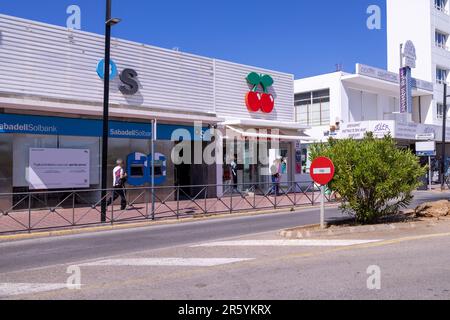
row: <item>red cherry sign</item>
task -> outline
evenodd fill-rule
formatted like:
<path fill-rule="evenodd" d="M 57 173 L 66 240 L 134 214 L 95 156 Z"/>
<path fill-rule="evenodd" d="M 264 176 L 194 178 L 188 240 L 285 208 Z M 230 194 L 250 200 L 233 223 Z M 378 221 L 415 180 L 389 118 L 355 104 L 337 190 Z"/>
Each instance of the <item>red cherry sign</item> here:
<path fill-rule="evenodd" d="M 270 113 L 274 110 L 275 101 L 272 95 L 270 94 L 251 91 L 247 93 L 246 98 L 246 104 L 250 112 L 257 112 L 261 110 L 265 113 Z"/>
<path fill-rule="evenodd" d="M 253 90 L 247 93 L 245 99 L 248 110 L 252 112 L 256 112 L 261 111 L 265 113 L 270 113 L 273 111 L 275 104 L 275 100 L 272 94 L 268 93 L 268 88 L 272 86 L 274 82 L 272 78 L 268 75 L 261 75 L 257 73 L 253 72 L 247 76 L 247 80 L 249 84 L 253 85 Z M 257 90 L 260 85 L 264 92 L 258 92 Z"/>
<path fill-rule="evenodd" d="M 329 158 L 323 157 L 319 157 L 312 162 L 310 170 L 310 175 L 314 182 L 320 185 L 326 185 L 331 182 L 334 177 L 335 172 L 335 168 L 333 162 Z"/>
<path fill-rule="evenodd" d="M 260 110 L 260 105 L 261 99 L 260 95 L 262 95 L 258 92 L 250 91 L 252 92 L 248 92 L 246 96 L 246 104 L 250 112 L 256 112 Z"/>
<path fill-rule="evenodd" d="M 273 111 L 275 103 L 274 97 L 271 95 L 273 94 L 263 93 L 261 99 L 261 110 L 265 113 L 270 113 Z"/>

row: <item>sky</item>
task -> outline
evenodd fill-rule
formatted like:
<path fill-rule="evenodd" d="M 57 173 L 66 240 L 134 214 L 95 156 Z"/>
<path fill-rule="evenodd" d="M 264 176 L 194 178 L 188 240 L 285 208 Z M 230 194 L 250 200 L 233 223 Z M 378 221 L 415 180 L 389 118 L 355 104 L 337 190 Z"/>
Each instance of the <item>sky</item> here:
<path fill-rule="evenodd" d="M 123 22 L 113 27 L 113 37 L 116 37 L 169 49 L 177 48 L 181 51 L 294 74 L 296 78 L 311 76 L 336 71 L 336 64 L 340 64 L 345 71 L 354 72 L 356 62 L 362 63 L 386 69 L 387 59 L 385 0 L 326 0 L 316 1 L 294 0 L 260 0 L 256 1 L 234 0 L 221 1 L 213 0 L 113 0 L 113 17 L 121 18 Z M 2 0 L 0 4 L 0 13 L 62 26 L 66 26 L 67 15 L 66 10 L 69 5 L 78 5 L 81 9 L 81 28 L 85 31 L 104 34 L 105 0 Z M 370 15 L 366 12 L 369 5 L 377 5 L 382 9 L 381 30 L 368 30 L 366 22 Z"/>

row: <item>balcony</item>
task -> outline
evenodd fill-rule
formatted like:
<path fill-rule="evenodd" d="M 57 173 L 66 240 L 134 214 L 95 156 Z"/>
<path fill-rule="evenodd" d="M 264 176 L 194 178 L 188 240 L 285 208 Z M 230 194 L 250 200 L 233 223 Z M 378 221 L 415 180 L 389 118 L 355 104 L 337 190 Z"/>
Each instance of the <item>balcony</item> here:
<path fill-rule="evenodd" d="M 436 10 L 447 15 L 449 15 L 449 10 L 445 7 L 447 6 L 442 6 L 435 4 L 434 6 Z"/>

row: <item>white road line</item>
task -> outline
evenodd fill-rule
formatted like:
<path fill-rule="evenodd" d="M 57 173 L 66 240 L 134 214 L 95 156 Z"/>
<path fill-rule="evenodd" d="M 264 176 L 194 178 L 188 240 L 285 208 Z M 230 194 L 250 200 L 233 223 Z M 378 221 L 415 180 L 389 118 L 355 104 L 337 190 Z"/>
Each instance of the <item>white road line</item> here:
<path fill-rule="evenodd" d="M 4 298 L 12 296 L 37 293 L 57 290 L 64 289 L 68 289 L 67 284 L 55 283 L 46 283 L 48 284 L 40 283 L 0 283 L 0 298 Z"/>
<path fill-rule="evenodd" d="M 242 240 L 238 241 L 226 241 L 206 243 L 192 246 L 193 247 L 242 247 L 247 246 L 252 247 L 280 247 L 284 246 L 289 247 L 335 247 L 350 246 L 370 243 L 382 241 L 383 240 Z"/>
<path fill-rule="evenodd" d="M 101 266 L 142 266 L 146 267 L 155 266 L 171 266 L 176 267 L 180 266 L 191 267 L 209 267 L 230 264 L 238 262 L 254 260 L 255 259 L 241 258 L 139 258 L 135 259 L 111 259 L 93 262 L 88 263 L 79 265 L 80 267 Z"/>

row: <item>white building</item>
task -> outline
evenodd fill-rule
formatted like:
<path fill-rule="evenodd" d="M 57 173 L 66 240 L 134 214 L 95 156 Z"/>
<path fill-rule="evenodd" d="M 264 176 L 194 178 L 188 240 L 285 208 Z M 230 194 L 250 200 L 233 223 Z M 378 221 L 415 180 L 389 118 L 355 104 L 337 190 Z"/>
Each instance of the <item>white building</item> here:
<path fill-rule="evenodd" d="M 441 137 L 442 127 L 427 122 L 432 113 L 433 83 L 413 78 L 413 95 L 412 121 L 406 122 L 404 117 L 399 114 L 400 104 L 399 74 L 357 63 L 355 73 L 337 72 L 296 80 L 294 84 L 296 121 L 301 125 L 312 127 L 305 132 L 318 142 L 326 142 L 329 137 L 361 139 L 369 131 L 380 137 L 389 134 L 395 138 L 402 147 L 414 148 L 417 135 L 432 134 L 437 142 Z M 304 159 L 304 168 L 310 167 L 306 157 L 308 143 L 306 143 L 303 151 Z M 447 131 L 449 140 L 450 135 Z"/>
<path fill-rule="evenodd" d="M 202 164 L 201 153 L 211 141 L 206 133 L 215 127 L 234 130 L 239 141 L 247 147 L 238 155 L 246 161 L 248 157 L 248 140 L 257 138 L 269 141 L 276 133 L 282 143 L 276 151 L 288 159 L 285 178 L 294 181 L 295 141 L 301 137 L 302 126 L 294 121 L 293 75 L 276 71 L 214 59 L 114 38 L 111 50 L 113 62 L 110 101 L 109 175 L 117 158 L 127 159 L 128 183 L 134 186 L 148 185 L 151 173 L 148 167 L 151 142 L 152 122 L 157 120 L 156 149 L 158 167 L 155 174 L 159 186 L 185 186 L 229 183 L 228 167 L 217 158 L 218 166 Z M 0 129 L 0 193 L 27 192 L 35 188 L 59 190 L 58 182 L 66 188 L 98 188 L 100 183 L 103 90 L 102 69 L 99 64 L 104 55 L 104 36 L 4 15 L 0 15 Z M 66 151 L 83 150 L 90 154 L 81 184 L 67 186 L 67 179 L 46 184 L 46 176 L 39 176 L 39 187 L 34 184 L 36 174 L 30 162 L 31 149 L 55 150 Z M 180 139 L 172 139 L 178 128 L 190 135 L 190 139 L 183 137 L 182 141 L 202 142 L 192 155 L 192 164 L 176 164 L 171 161 L 171 152 Z M 239 166 L 239 183 L 265 183 L 270 181 L 269 164 L 252 165 L 245 162 Z M 246 95 L 254 90 L 275 100 L 273 111 L 249 110 L 246 104 Z M 264 88 L 265 93 L 249 84 L 247 77 L 252 73 L 269 76 L 273 81 L 272 85 Z M 186 187 L 184 193 L 194 196 L 198 193 L 196 188 Z M 131 75 L 136 82 L 123 82 L 123 74 Z M 245 131 L 250 127 L 255 131 L 249 136 Z M 14 196 L 5 200 L 14 205 Z M 196 122 L 201 122 L 203 127 L 196 127 Z M 200 152 L 200 165 L 196 160 Z M 275 128 L 281 132 L 272 133 Z"/>
<path fill-rule="evenodd" d="M 307 132 L 318 141 L 325 141 L 329 136 L 348 137 L 346 128 L 357 123 L 372 122 L 392 122 L 397 129 L 407 125 L 399 114 L 399 74 L 364 65 L 356 64 L 356 73 L 337 72 L 308 78 L 296 80 L 294 88 L 295 98 L 296 121 L 303 125 L 312 126 Z M 433 85 L 427 81 L 415 80 L 413 87 L 413 103 L 412 124 L 417 125 L 417 129 L 414 135 L 408 136 L 408 140 L 415 140 L 415 135 L 420 133 L 421 128 L 426 124 L 426 120 L 430 113 L 433 90 Z M 396 131 L 391 129 L 391 134 L 400 134 L 401 128 Z M 363 137 L 359 135 L 354 138 Z"/>
<path fill-rule="evenodd" d="M 387 13 L 388 71 L 357 64 L 355 74 L 339 72 L 302 79 L 295 80 L 295 97 L 296 121 L 303 125 L 308 125 L 313 128 L 306 132 L 318 141 L 325 141 L 331 136 L 338 138 L 362 138 L 365 132 L 370 131 L 381 137 L 388 133 L 398 140 L 399 145 L 414 149 L 418 136 L 433 137 L 438 144 L 442 139 L 443 93 L 443 83 L 449 81 L 450 65 L 450 0 L 387 0 Z M 408 40 L 415 45 L 416 67 L 412 69 L 413 84 L 412 97 L 412 114 L 404 115 L 400 114 L 400 67 L 405 65 L 402 50 Z M 438 145 L 437 159 L 442 156 Z M 450 141 L 449 128 L 447 134 L 447 141 Z"/>
<path fill-rule="evenodd" d="M 443 113 L 443 83 L 449 81 L 448 77 L 450 69 L 450 43 L 448 42 L 450 33 L 450 9 L 448 0 L 387 0 L 387 29 L 388 51 L 388 70 L 392 72 L 398 72 L 400 65 L 400 45 L 410 40 L 415 44 L 418 62 L 417 67 L 412 72 L 413 77 L 425 80 L 434 83 L 434 98 L 431 106 L 432 110 L 426 117 L 425 122 L 429 124 L 441 124 Z"/>

